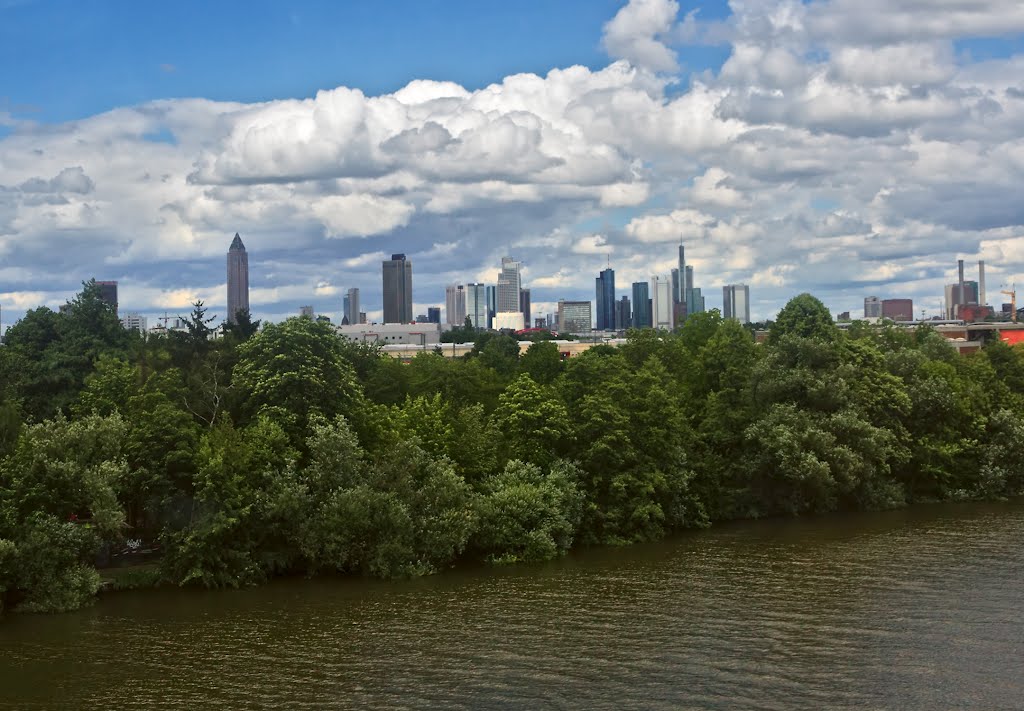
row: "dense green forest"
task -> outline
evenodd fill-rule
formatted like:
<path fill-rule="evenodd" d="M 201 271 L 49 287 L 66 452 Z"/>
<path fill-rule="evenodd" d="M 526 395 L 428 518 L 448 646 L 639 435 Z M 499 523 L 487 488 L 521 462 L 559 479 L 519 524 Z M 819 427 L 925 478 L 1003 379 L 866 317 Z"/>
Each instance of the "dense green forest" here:
<path fill-rule="evenodd" d="M 478 333 L 473 354 L 455 361 L 427 351 L 403 365 L 370 346 L 337 338 L 329 324 L 298 318 L 264 326 L 245 320 L 214 340 L 203 305 L 196 304 L 187 331 L 158 337 L 124 330 L 91 283 L 60 313 L 38 308 L 9 329 L 0 352 L 0 599 L 10 610 L 69 610 L 87 603 L 99 589 L 98 554 L 131 538 L 159 541 L 161 554 L 148 582 L 236 587 L 284 574 L 353 573 L 386 577 L 428 574 L 463 560 L 497 563 L 551 560 L 574 546 L 621 544 L 657 539 L 672 531 L 738 518 L 897 507 L 920 501 L 1009 497 L 1024 491 L 1024 351 L 995 341 L 980 353 L 962 358 L 927 327 L 914 332 L 863 326 L 839 332 L 822 303 L 804 293 L 779 313 L 766 344 L 756 345 L 749 330 L 712 312 L 693 315 L 678 332 L 633 331 L 624 347 L 598 346 L 565 362 L 550 341 L 537 341 L 520 357 L 517 341 L 505 335 Z"/>

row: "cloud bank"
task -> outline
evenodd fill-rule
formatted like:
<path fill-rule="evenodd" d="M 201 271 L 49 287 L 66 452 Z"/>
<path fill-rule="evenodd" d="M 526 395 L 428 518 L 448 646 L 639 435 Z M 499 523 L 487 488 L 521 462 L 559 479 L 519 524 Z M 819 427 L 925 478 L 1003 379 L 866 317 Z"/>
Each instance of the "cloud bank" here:
<path fill-rule="evenodd" d="M 865 295 L 912 297 L 933 315 L 958 257 L 987 260 L 989 288 L 1024 278 L 1024 54 L 974 61 L 961 42 L 1024 33 L 1024 8 L 1008 0 L 836 0 L 816 2 L 732 0 L 727 20 L 703 23 L 698 12 L 682 16 L 675 0 L 633 0 L 607 21 L 601 43 L 611 57 L 608 66 L 554 68 L 545 75 L 518 74 L 473 92 L 451 82 L 418 80 L 391 94 L 371 97 L 348 87 L 326 88 L 310 98 L 246 104 L 190 99 L 155 101 L 53 126 L 7 119 L 11 132 L 0 141 L 0 301 L 8 318 L 37 303 L 59 304 L 90 276 L 120 280 L 122 309 L 152 314 L 184 309 L 196 297 L 223 311 L 223 254 L 236 230 L 249 246 L 254 309 L 261 318 L 281 318 L 305 303 L 336 316 L 344 288 L 359 286 L 370 317 L 379 312 L 380 258 L 401 251 L 413 258 L 416 309 L 443 303 L 444 284 L 493 277 L 503 253 L 523 259 L 536 313 L 551 309 L 557 298 L 593 298 L 593 277 L 611 258 L 620 285 L 668 271 L 681 238 L 712 307 L 718 305 L 724 283 L 750 283 L 754 317 L 771 317 L 790 295 L 810 289 L 837 310 L 856 309 Z M 695 75 L 682 75 L 680 57 L 699 43 L 726 44 L 730 53 L 720 68 Z"/>

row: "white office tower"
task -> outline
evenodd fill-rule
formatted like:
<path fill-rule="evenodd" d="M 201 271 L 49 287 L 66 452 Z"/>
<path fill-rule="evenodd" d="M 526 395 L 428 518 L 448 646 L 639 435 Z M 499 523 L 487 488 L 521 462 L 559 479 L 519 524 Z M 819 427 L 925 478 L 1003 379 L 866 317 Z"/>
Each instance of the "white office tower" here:
<path fill-rule="evenodd" d="M 466 292 L 463 285 L 450 285 L 446 287 L 446 322 L 451 325 L 460 326 L 465 323 L 467 305 L 466 300 Z"/>
<path fill-rule="evenodd" d="M 651 300 L 653 327 L 659 329 L 672 330 L 674 326 L 673 319 L 673 310 L 672 285 L 670 279 L 662 276 L 654 276 L 651 280 Z"/>
<path fill-rule="evenodd" d="M 496 305 L 497 309 L 492 324 L 493 328 L 497 330 L 507 329 L 520 330 L 525 327 L 523 314 L 520 301 L 521 283 L 520 269 L 522 264 L 509 257 L 502 257 L 501 270 L 498 276 L 496 294 Z"/>

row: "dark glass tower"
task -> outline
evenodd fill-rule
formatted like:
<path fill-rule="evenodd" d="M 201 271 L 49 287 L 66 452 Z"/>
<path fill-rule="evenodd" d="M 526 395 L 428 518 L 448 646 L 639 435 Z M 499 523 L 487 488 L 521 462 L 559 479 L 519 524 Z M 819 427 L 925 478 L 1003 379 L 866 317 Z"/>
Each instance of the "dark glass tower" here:
<path fill-rule="evenodd" d="M 632 295 L 633 313 L 632 326 L 635 328 L 648 328 L 652 326 L 652 318 L 649 283 L 645 282 L 634 282 L 632 285 Z"/>
<path fill-rule="evenodd" d="M 615 271 L 609 267 L 600 272 L 596 280 L 596 330 L 611 330 L 615 328 Z"/>
<path fill-rule="evenodd" d="M 413 322 L 412 289 L 412 262 L 403 254 L 393 254 L 391 259 L 383 262 L 383 317 L 384 323 L 404 324 Z"/>
<path fill-rule="evenodd" d="M 239 312 L 249 312 L 248 256 L 244 245 L 238 233 L 236 233 L 227 253 L 227 319 L 228 323 L 234 323 Z"/>

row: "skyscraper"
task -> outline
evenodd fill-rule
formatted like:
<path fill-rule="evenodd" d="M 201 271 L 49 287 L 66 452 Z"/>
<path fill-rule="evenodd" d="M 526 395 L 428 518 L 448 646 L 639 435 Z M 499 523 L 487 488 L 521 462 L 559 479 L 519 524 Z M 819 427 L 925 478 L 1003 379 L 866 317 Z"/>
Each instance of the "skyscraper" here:
<path fill-rule="evenodd" d="M 683 286 L 684 290 L 687 316 L 703 311 L 703 299 L 699 290 L 694 285 L 694 270 L 692 266 L 686 266 L 684 271 Z"/>
<path fill-rule="evenodd" d="M 671 281 L 665 277 L 655 276 L 651 280 L 651 308 L 654 328 L 673 330 L 673 305 L 671 293 Z"/>
<path fill-rule="evenodd" d="M 493 323 L 497 308 L 497 287 L 493 285 L 487 285 L 485 288 L 485 292 L 487 308 L 487 313 L 486 328 L 489 329 L 493 328 Z"/>
<path fill-rule="evenodd" d="M 343 298 L 343 318 L 342 323 L 355 325 L 360 323 L 359 317 L 360 311 L 360 297 L 358 288 L 349 288 Z"/>
<path fill-rule="evenodd" d="M 631 307 L 630 298 L 624 295 L 616 304 L 616 323 L 615 325 L 617 330 L 626 330 L 632 328 Z"/>
<path fill-rule="evenodd" d="M 487 295 L 488 287 L 481 283 L 471 283 L 466 286 L 466 315 L 471 321 L 474 328 L 480 329 L 484 329 L 488 328 L 488 316 Z"/>
<path fill-rule="evenodd" d="M 249 312 L 249 289 L 248 256 L 244 245 L 238 233 L 236 233 L 229 247 L 227 254 L 227 322 L 235 323 L 239 312 Z"/>
<path fill-rule="evenodd" d="M 723 287 L 723 311 L 724 318 L 731 318 L 745 324 L 750 322 L 749 296 L 749 286 L 742 284 L 732 284 Z"/>
<path fill-rule="evenodd" d="M 648 328 L 652 326 L 651 308 L 649 284 L 646 282 L 634 282 L 632 285 L 632 303 L 633 311 L 632 326 L 635 328 Z"/>
<path fill-rule="evenodd" d="M 616 315 L 615 292 L 615 271 L 609 267 L 600 272 L 596 280 L 596 330 L 611 330 L 615 328 Z"/>
<path fill-rule="evenodd" d="M 383 315 L 384 323 L 409 323 L 413 320 L 412 297 L 412 262 L 406 258 L 405 254 L 393 254 L 391 259 L 384 261 L 382 266 L 383 284 Z"/>
<path fill-rule="evenodd" d="M 467 308 L 466 299 L 466 292 L 463 285 L 450 285 L 446 287 L 446 322 L 451 325 L 459 326 L 463 325 L 465 321 Z"/>
<path fill-rule="evenodd" d="M 520 275 L 521 263 L 509 257 L 503 257 L 501 261 L 501 270 L 498 276 L 496 299 L 496 312 L 520 312 L 520 301 L 521 279 Z"/>
<path fill-rule="evenodd" d="M 440 307 L 428 307 L 427 312 L 427 317 L 426 321 L 429 323 L 440 324 L 440 313 L 441 311 Z"/>
<path fill-rule="evenodd" d="M 99 289 L 99 296 L 100 300 L 112 306 L 116 314 L 118 307 L 118 283 L 115 279 L 114 281 L 97 281 L 96 284 Z"/>
<path fill-rule="evenodd" d="M 493 322 L 493 327 L 497 329 L 508 329 L 519 330 L 523 328 L 525 323 L 523 316 L 521 300 L 521 279 L 520 275 L 521 263 L 509 257 L 502 257 L 501 271 L 498 276 L 496 294 L 496 311 Z"/>
<path fill-rule="evenodd" d="M 524 327 L 529 327 L 531 320 L 531 290 L 527 288 L 520 288 L 520 311 L 523 315 L 524 321 Z"/>

